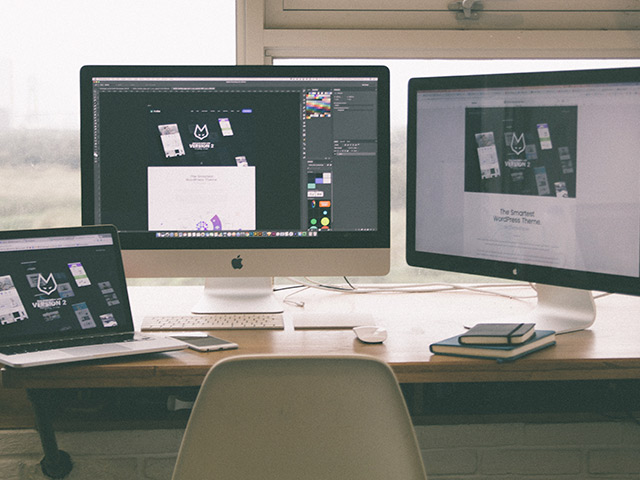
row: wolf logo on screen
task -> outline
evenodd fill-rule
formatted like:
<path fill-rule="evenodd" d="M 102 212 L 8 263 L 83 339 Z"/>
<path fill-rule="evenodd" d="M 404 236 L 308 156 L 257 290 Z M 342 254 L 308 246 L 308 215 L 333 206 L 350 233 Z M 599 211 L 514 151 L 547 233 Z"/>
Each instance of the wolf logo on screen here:
<path fill-rule="evenodd" d="M 511 140 L 511 148 L 513 152 L 517 155 L 519 155 L 526 150 L 526 145 L 524 135 L 524 133 L 522 133 L 518 136 L 517 137 L 514 133 Z"/>
<path fill-rule="evenodd" d="M 202 125 L 204 126 L 196 125 L 194 131 L 194 136 L 199 140 L 203 140 L 209 136 L 208 128 L 206 124 Z"/>
<path fill-rule="evenodd" d="M 50 273 L 45 279 L 42 274 L 38 274 L 37 287 L 39 291 L 47 295 L 51 295 L 55 291 L 56 291 L 58 287 L 52 273 Z"/>

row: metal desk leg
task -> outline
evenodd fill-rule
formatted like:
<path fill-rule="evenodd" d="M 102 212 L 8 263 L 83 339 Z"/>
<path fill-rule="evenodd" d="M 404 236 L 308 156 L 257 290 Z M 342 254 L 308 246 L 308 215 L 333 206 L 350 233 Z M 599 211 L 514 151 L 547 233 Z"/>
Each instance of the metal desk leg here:
<path fill-rule="evenodd" d="M 46 476 L 55 479 L 61 479 L 67 476 L 71 471 L 73 465 L 69 454 L 59 449 L 57 443 L 54 429 L 52 423 L 52 410 L 53 406 L 51 402 L 50 394 L 48 390 L 28 389 L 27 394 L 33 408 L 35 417 L 36 427 L 39 433 L 44 453 L 44 457 L 40 463 L 42 471 Z"/>

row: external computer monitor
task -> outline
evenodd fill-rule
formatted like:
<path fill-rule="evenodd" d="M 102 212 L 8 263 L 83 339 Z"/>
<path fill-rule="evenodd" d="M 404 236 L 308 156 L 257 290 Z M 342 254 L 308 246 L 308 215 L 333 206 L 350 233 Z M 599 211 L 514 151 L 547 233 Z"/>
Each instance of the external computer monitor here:
<path fill-rule="evenodd" d="M 410 79 L 408 104 L 407 259 L 409 265 L 533 282 L 537 283 L 538 305 L 531 320 L 543 328 L 564 332 L 588 328 L 596 317 L 591 290 L 640 295 L 640 68 L 595 70 Z"/>
<path fill-rule="evenodd" d="M 304 276 L 383 275 L 389 271 L 390 228 L 389 221 L 389 74 L 386 67 L 368 66 L 341 67 L 247 66 L 84 66 L 81 71 L 81 121 L 82 219 L 84 224 L 114 224 L 120 232 L 126 274 L 130 277 L 205 277 L 205 295 L 193 312 L 279 312 L 284 307 L 273 299 L 272 276 Z"/>

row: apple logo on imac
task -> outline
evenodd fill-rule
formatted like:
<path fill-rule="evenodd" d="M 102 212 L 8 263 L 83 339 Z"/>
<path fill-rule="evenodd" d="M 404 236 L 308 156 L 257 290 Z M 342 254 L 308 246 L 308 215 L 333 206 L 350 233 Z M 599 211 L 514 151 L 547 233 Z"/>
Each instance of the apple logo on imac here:
<path fill-rule="evenodd" d="M 243 264 L 242 262 L 243 260 L 239 254 L 237 257 L 231 260 L 231 264 L 234 269 L 241 269 L 243 268 Z"/>

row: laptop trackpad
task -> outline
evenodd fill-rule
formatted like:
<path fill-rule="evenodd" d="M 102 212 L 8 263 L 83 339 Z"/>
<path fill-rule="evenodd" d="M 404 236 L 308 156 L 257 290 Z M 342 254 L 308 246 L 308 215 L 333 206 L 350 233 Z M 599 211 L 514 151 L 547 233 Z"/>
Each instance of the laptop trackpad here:
<path fill-rule="evenodd" d="M 82 347 L 74 347 L 62 349 L 61 351 L 67 354 L 74 356 L 86 356 L 103 354 L 108 353 L 116 353 L 121 352 L 130 351 L 130 349 L 122 345 L 118 344 L 103 344 L 101 345 L 97 345 Z"/>

